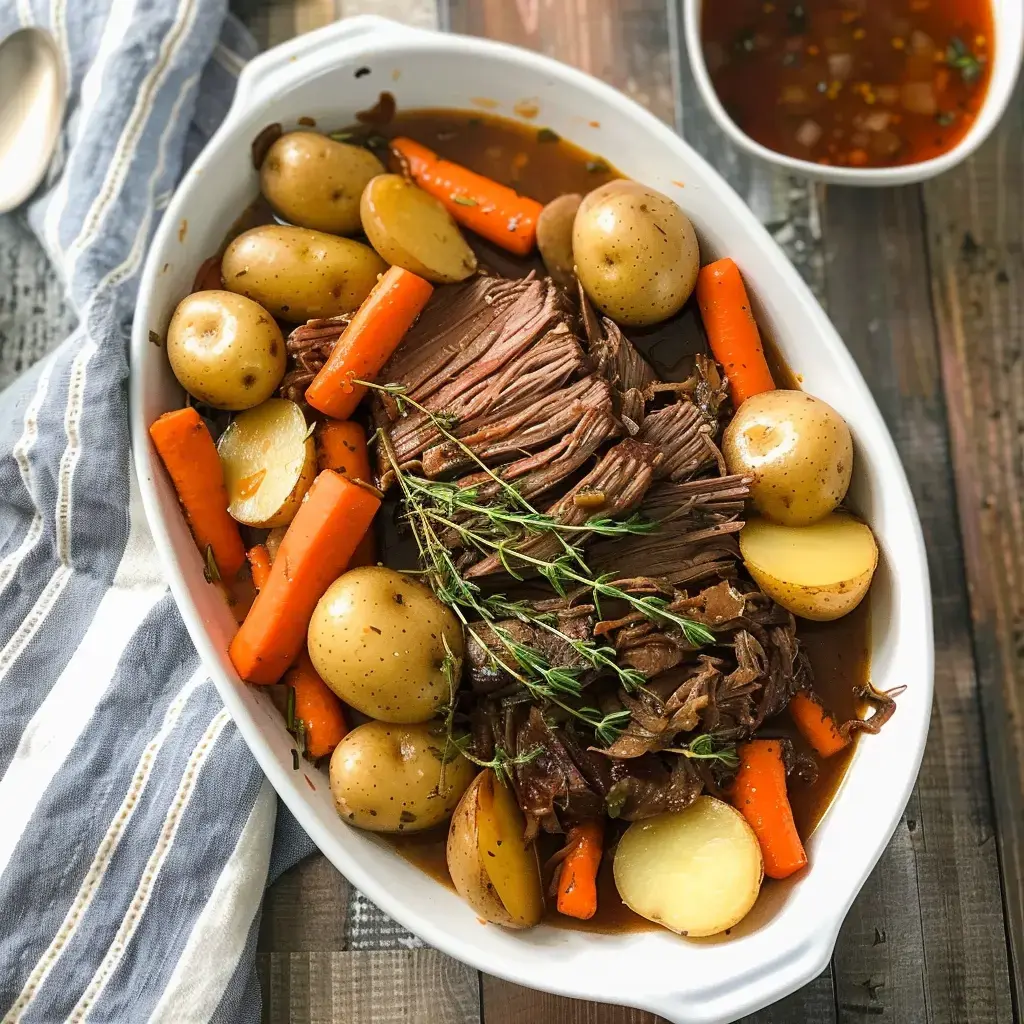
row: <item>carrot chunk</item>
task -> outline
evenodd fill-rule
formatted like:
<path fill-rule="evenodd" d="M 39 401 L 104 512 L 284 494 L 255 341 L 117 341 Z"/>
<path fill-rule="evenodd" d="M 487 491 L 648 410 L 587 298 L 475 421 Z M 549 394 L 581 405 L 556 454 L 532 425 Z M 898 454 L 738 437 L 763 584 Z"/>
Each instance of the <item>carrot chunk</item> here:
<path fill-rule="evenodd" d="M 521 196 L 512 189 L 459 165 L 440 158 L 432 151 L 410 139 L 402 137 L 391 140 L 392 150 L 398 154 L 416 184 L 442 202 L 457 222 L 507 250 L 522 256 L 528 255 L 535 246 L 537 220 L 543 208 L 542 204 L 530 198 Z"/>
<path fill-rule="evenodd" d="M 602 856 L 604 827 L 601 819 L 595 819 L 571 828 L 566 845 L 571 848 L 563 860 L 558 884 L 557 909 L 561 914 L 583 920 L 592 918 L 598 909 L 597 876 Z"/>
<path fill-rule="evenodd" d="M 294 690 L 294 716 L 296 723 L 301 722 L 305 741 L 305 750 L 310 758 L 316 759 L 330 754 L 344 737 L 348 730 L 342 703 L 317 673 L 304 646 L 295 663 L 284 676 L 283 683 Z"/>
<path fill-rule="evenodd" d="M 765 874 L 774 879 L 785 878 L 807 865 L 807 856 L 797 831 L 788 797 L 781 745 L 778 740 L 751 740 L 738 748 L 740 765 L 731 795 L 732 803 L 743 815 L 757 836 L 762 852 Z"/>
<path fill-rule="evenodd" d="M 364 301 L 336 344 L 327 361 L 306 390 L 305 399 L 313 408 L 336 419 L 345 420 L 350 417 L 365 394 L 366 387 L 352 383 L 360 379 L 368 380 L 376 375 L 396 348 L 427 302 L 434 288 L 430 283 L 406 270 L 393 266 L 384 274 Z"/>
<path fill-rule="evenodd" d="M 376 495 L 329 470 L 318 475 L 282 540 L 269 577 L 230 646 L 229 655 L 241 678 L 255 684 L 275 684 L 289 667 L 305 643 L 306 632 L 316 604 L 332 582 L 347 568 L 354 552 L 381 504 Z"/>
<path fill-rule="evenodd" d="M 221 578 L 226 581 L 233 580 L 246 562 L 245 550 L 237 524 L 227 512 L 228 500 L 222 468 L 215 444 L 204 422 L 195 409 L 190 407 L 165 413 L 150 426 L 149 432 L 155 447 L 173 483 L 197 545 L 207 559 L 211 553 Z"/>
<path fill-rule="evenodd" d="M 259 544 L 250 549 L 246 556 L 249 562 L 253 583 L 257 591 L 263 590 L 271 572 L 271 561 L 268 549 L 265 545 Z"/>
<path fill-rule="evenodd" d="M 765 357 L 759 333 L 740 272 L 733 260 L 726 258 L 701 268 L 698 274 L 696 292 L 699 308 L 712 352 L 727 376 L 734 405 L 737 409 L 749 397 L 776 388 Z"/>
<path fill-rule="evenodd" d="M 373 484 L 373 478 L 368 451 L 366 431 L 359 422 L 351 420 L 342 421 L 329 419 L 318 424 L 315 433 L 318 467 L 321 471 L 327 469 L 335 471 L 352 480 L 360 480 Z"/>
<path fill-rule="evenodd" d="M 797 693 L 791 700 L 789 706 L 790 714 L 802 735 L 819 756 L 827 758 L 845 748 L 850 740 L 842 735 L 833 717 L 816 696 L 810 693 Z"/>

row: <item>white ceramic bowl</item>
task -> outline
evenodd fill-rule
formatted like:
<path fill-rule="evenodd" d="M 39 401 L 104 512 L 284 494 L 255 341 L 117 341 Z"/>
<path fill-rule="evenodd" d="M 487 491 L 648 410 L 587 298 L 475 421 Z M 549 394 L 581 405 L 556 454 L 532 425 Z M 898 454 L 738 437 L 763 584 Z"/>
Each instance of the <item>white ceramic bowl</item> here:
<path fill-rule="evenodd" d="M 698 88 L 706 105 L 719 125 L 736 144 L 753 155 L 793 172 L 813 179 L 839 184 L 870 186 L 894 186 L 923 181 L 936 176 L 957 165 L 974 152 L 994 129 L 1012 96 L 1024 53 L 1024 3 L 1020 0 L 991 0 L 994 28 L 993 69 L 983 105 L 970 129 L 955 147 L 935 158 L 917 163 L 886 168 L 859 168 L 826 166 L 781 154 L 758 143 L 740 129 L 724 109 L 713 86 L 704 58 L 700 32 L 702 0 L 684 0 L 684 28 L 689 59 Z"/>
<path fill-rule="evenodd" d="M 746 207 L 712 169 L 666 126 L 611 88 L 558 63 L 507 46 L 405 28 L 376 18 L 356 18 L 303 37 L 256 58 L 242 74 L 235 104 L 222 128 L 186 176 L 161 223 L 146 264 L 132 339 L 131 413 L 135 456 L 144 502 L 174 595 L 195 643 L 242 733 L 268 777 L 314 841 L 342 872 L 381 908 L 432 945 L 490 974 L 564 995 L 640 1006 L 681 1024 L 731 1021 L 795 990 L 825 969 L 845 913 L 887 844 L 913 787 L 922 753 L 931 705 L 933 656 L 929 588 L 924 548 L 911 494 L 883 421 L 851 357 L 801 279 Z M 216 247 L 258 188 L 249 143 L 269 121 L 291 125 L 304 114 L 327 126 L 342 126 L 387 88 L 402 107 L 471 107 L 474 98 L 488 97 L 507 115 L 524 96 L 539 102 L 541 124 L 613 161 L 622 171 L 675 197 L 695 221 L 705 255 L 728 254 L 738 262 L 757 301 L 759 317 L 807 388 L 837 407 L 853 428 L 857 454 L 852 499 L 875 529 L 884 556 L 872 592 L 874 682 L 881 688 L 907 684 L 896 715 L 879 736 L 862 740 L 833 805 L 807 846 L 812 866 L 794 883 L 769 887 L 753 913 L 726 941 L 684 941 L 665 931 L 602 935 L 545 926 L 520 934 L 482 923 L 460 898 L 399 857 L 382 840 L 343 825 L 333 808 L 325 776 L 292 769 L 291 742 L 280 716 L 263 693 L 240 682 L 225 652 L 235 627 L 227 608 L 203 578 L 203 567 L 169 483 L 148 441 L 147 427 L 158 415 L 183 401 L 162 349 L 149 343 L 149 331 L 163 335 L 175 305 L 188 291 L 196 268 Z"/>

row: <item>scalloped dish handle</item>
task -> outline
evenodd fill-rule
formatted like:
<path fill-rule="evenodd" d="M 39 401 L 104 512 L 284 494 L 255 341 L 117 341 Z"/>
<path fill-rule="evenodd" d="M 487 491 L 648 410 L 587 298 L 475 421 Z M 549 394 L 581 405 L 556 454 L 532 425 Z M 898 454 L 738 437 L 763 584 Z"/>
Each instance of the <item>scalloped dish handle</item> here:
<path fill-rule="evenodd" d="M 341 62 L 347 55 L 347 44 L 373 36 L 386 41 L 429 34 L 429 30 L 413 28 L 376 15 L 360 15 L 342 19 L 322 28 L 294 38 L 278 45 L 257 56 L 246 65 L 240 74 L 234 101 L 227 118 L 228 122 L 276 91 L 283 77 L 291 78 L 291 66 L 301 57 L 305 73 L 312 75 L 327 66 Z"/>

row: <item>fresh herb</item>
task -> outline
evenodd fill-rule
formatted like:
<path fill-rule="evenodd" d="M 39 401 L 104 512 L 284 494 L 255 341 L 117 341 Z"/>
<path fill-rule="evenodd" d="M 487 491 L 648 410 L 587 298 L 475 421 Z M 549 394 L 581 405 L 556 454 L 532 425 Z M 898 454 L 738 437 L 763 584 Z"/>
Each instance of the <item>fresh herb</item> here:
<path fill-rule="evenodd" d="M 309 424 L 304 436 L 303 441 L 308 440 L 313 434 L 316 427 L 316 421 L 314 421 Z"/>
<path fill-rule="evenodd" d="M 205 552 L 204 578 L 206 582 L 211 584 L 220 582 L 222 578 L 213 551 L 212 545 L 207 545 Z"/>
<path fill-rule="evenodd" d="M 492 770 L 499 782 L 507 786 L 512 783 L 512 771 L 515 767 L 527 765 L 536 759 L 543 751 L 543 747 L 539 745 L 533 747 L 517 755 L 510 755 L 503 747 L 495 747 L 494 756 L 489 760 L 484 760 L 476 757 L 469 749 L 471 744 L 470 737 L 466 735 L 455 739 L 454 742 L 463 756 L 479 767 Z"/>
<path fill-rule="evenodd" d="M 957 119 L 957 115 L 955 112 L 947 111 L 940 111 L 935 115 L 935 119 L 938 124 L 943 127 L 947 127 L 953 124 Z"/>
<path fill-rule="evenodd" d="M 610 172 L 610 166 L 602 159 L 597 158 L 586 161 L 585 168 L 588 173 L 599 174 L 604 174 Z"/>
<path fill-rule="evenodd" d="M 735 745 L 730 743 L 725 743 L 716 747 L 714 737 L 710 734 L 699 734 L 684 747 L 678 748 L 667 748 L 665 752 L 678 754 L 693 759 L 715 761 L 726 768 L 733 769 L 739 767 L 739 758 Z"/>
<path fill-rule="evenodd" d="M 455 203 L 462 206 L 473 207 L 479 205 L 477 200 L 470 196 L 464 195 L 455 195 L 451 198 Z"/>
<path fill-rule="evenodd" d="M 292 759 L 292 767 L 293 771 L 298 771 L 300 767 L 300 759 L 298 751 L 292 747 L 291 751 Z"/>
<path fill-rule="evenodd" d="M 541 127 L 537 133 L 537 143 L 556 143 L 560 141 L 561 137 L 551 129 L 547 127 Z"/>
<path fill-rule="evenodd" d="M 961 77 L 964 83 L 970 85 L 977 81 L 981 74 L 983 65 L 982 59 L 971 52 L 960 37 L 953 37 L 950 41 L 946 53 L 946 62 L 949 67 L 960 71 Z"/>
<path fill-rule="evenodd" d="M 450 419 L 430 411 L 409 396 L 402 385 L 352 381 L 390 396 L 401 415 L 410 407 L 424 414 L 439 433 L 473 462 L 498 486 L 496 498 L 481 502 L 478 489 L 429 480 L 402 471 L 386 432 L 375 435 L 401 489 L 405 516 L 418 549 L 422 569 L 437 597 L 457 614 L 467 633 L 489 657 L 495 668 L 507 674 L 537 701 L 556 705 L 592 729 L 599 741 L 609 746 L 627 725 L 631 715 L 626 709 L 606 714 L 580 704 L 583 686 L 580 678 L 590 669 L 611 671 L 629 692 L 645 682 L 642 672 L 617 665 L 614 648 L 567 635 L 559 628 L 557 616 L 539 612 L 526 602 L 510 602 L 500 595 L 485 595 L 477 584 L 463 576 L 447 539 L 454 532 L 463 547 L 497 557 L 512 578 L 521 578 L 517 568 L 532 567 L 564 598 L 570 589 L 589 590 L 599 612 L 601 598 L 619 600 L 655 623 L 679 627 L 691 647 L 714 642 L 714 635 L 703 626 L 673 611 L 665 598 L 634 594 L 617 586 L 612 575 L 594 575 L 570 539 L 586 533 L 612 536 L 650 532 L 655 526 L 635 516 L 622 521 L 599 517 L 578 528 L 541 513 L 515 488 L 487 466 L 452 430 Z M 577 655 L 580 666 L 554 666 L 542 652 L 515 639 L 501 621 L 512 617 L 552 634 Z M 517 549 L 515 544 L 540 533 L 557 539 L 563 551 L 555 559 L 537 558 Z M 443 764 L 447 763 L 455 713 L 455 660 L 446 649 L 445 668 L 450 694 L 445 723 L 445 748 L 439 753 Z M 486 643 L 479 631 L 481 619 L 498 643 Z"/>
<path fill-rule="evenodd" d="M 329 138 L 335 141 L 342 142 L 350 142 L 354 137 L 354 133 L 350 131 L 336 131 L 328 134 Z"/>

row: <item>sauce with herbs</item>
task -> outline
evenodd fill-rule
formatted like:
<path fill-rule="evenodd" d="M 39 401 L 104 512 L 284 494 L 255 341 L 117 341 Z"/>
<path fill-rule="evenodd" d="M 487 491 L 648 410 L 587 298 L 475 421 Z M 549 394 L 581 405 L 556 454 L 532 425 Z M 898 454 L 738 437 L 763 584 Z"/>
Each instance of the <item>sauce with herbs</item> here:
<path fill-rule="evenodd" d="M 729 116 L 755 141 L 785 155 L 822 164 L 846 167 L 887 167 L 924 161 L 938 156 L 957 145 L 970 128 L 982 104 L 989 83 L 993 42 L 991 0 L 704 0 L 701 31 L 703 50 L 713 85 Z"/>

